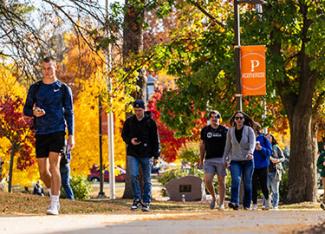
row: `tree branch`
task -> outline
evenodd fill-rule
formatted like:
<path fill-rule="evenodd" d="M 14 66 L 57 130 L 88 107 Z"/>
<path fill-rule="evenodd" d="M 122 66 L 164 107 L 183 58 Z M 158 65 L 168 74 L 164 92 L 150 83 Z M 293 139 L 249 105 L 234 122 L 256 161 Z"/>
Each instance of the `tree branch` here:
<path fill-rule="evenodd" d="M 197 2 L 193 0 L 188 0 L 190 4 L 194 5 L 196 7 L 211 20 L 216 23 L 223 28 L 226 26 L 222 23 L 223 22 L 218 21 L 215 17 L 208 12 Z"/>

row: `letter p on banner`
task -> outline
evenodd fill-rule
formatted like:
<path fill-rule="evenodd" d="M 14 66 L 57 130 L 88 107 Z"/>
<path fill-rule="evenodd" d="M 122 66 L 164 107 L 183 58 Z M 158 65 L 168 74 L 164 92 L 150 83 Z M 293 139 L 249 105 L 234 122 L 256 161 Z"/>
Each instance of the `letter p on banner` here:
<path fill-rule="evenodd" d="M 241 77 L 242 91 L 242 95 L 247 96 L 255 96 L 266 95 L 266 78 L 265 53 L 266 49 L 264 45 L 260 45 L 256 46 L 241 46 L 240 48 L 241 60 L 240 58 L 241 64 Z"/>

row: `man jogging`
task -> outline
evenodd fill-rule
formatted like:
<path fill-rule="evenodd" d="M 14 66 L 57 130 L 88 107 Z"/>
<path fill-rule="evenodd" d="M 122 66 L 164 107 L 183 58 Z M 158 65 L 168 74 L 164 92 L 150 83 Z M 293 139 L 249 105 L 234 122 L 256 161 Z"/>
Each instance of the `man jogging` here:
<path fill-rule="evenodd" d="M 141 204 L 142 206 L 142 211 L 148 211 L 150 210 L 149 206 L 151 201 L 151 167 L 150 158 L 154 156 L 155 160 L 154 165 L 159 156 L 159 139 L 157 131 L 157 127 L 155 121 L 151 118 L 150 114 L 145 113 L 145 108 L 144 101 L 138 98 L 133 105 L 135 114 L 130 117 L 125 121 L 122 132 L 122 137 L 127 146 L 127 152 L 128 172 L 131 179 L 134 200 L 130 210 L 137 210 Z M 141 190 L 138 178 L 139 174 L 139 164 L 141 164 L 144 188 L 143 189 L 143 194 L 141 197 Z"/>
<path fill-rule="evenodd" d="M 58 215 L 60 206 L 59 203 L 60 188 L 61 184 L 60 169 L 60 154 L 63 152 L 65 144 L 65 131 L 67 125 L 68 131 L 67 147 L 70 149 L 74 146 L 74 138 L 73 134 L 74 128 L 73 103 L 71 90 L 68 86 L 57 79 L 56 74 L 56 63 L 52 58 L 47 57 L 43 59 L 42 64 L 43 79 L 31 85 L 29 89 L 24 109 L 24 114 L 34 118 L 34 122 L 36 142 L 36 155 L 41 179 L 49 190 L 51 202 L 47 212 L 50 215 Z"/>
<path fill-rule="evenodd" d="M 224 150 L 226 142 L 227 134 L 228 129 L 220 124 L 220 120 L 221 116 L 218 111 L 211 111 L 208 116 L 209 122 L 210 120 L 210 125 L 205 126 L 201 131 L 200 156 L 199 167 L 202 168 L 204 158 L 205 159 L 204 164 L 205 185 L 212 197 L 212 200 L 210 204 L 210 208 L 215 209 L 216 197 L 213 184 L 213 179 L 216 173 L 217 174 L 218 180 L 218 185 L 219 201 L 218 208 L 222 210 L 224 209 L 225 190 L 226 190 L 225 183 L 226 170 L 225 165 L 225 161 L 223 157 Z"/>

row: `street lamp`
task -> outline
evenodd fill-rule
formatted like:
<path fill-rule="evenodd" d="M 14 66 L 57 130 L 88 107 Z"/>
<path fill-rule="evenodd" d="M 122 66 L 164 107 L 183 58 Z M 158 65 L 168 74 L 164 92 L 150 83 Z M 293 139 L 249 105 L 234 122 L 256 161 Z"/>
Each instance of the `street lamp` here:
<path fill-rule="evenodd" d="M 236 72 L 237 94 L 234 96 L 239 98 L 238 104 L 238 108 L 241 112 L 242 110 L 242 93 L 241 74 L 240 53 L 240 45 L 241 47 L 240 40 L 240 21 L 239 8 L 239 4 L 246 3 L 254 4 L 258 4 L 263 5 L 261 4 L 266 4 L 266 2 L 262 0 L 234 0 L 234 14 L 235 20 L 234 24 L 235 42 L 235 51 L 234 49 L 235 55 Z M 262 6 L 258 8 L 261 10 Z"/>
<path fill-rule="evenodd" d="M 114 156 L 114 117 L 112 109 L 108 112 L 107 116 L 108 122 L 108 145 L 109 173 L 109 181 L 110 195 L 110 199 L 115 199 L 115 175 L 114 171 L 115 167 Z M 109 43 L 108 48 L 105 50 L 107 66 L 107 70 L 110 72 L 112 69 L 112 45 L 113 44 Z M 106 26 L 105 31 L 106 36 L 111 36 L 109 31 L 108 24 L 109 15 L 108 4 L 108 0 L 106 0 L 105 3 L 105 22 Z M 112 107 L 112 102 L 113 104 L 112 95 L 112 79 L 113 78 L 109 77 L 108 81 L 109 103 L 111 109 Z"/>
<path fill-rule="evenodd" d="M 100 169 L 99 167 L 100 177 L 100 189 L 98 195 L 99 198 L 104 198 L 105 196 L 105 194 L 103 190 L 104 180 L 103 170 L 104 170 L 103 166 L 102 147 L 102 110 L 102 98 L 100 94 L 98 97 L 98 107 L 99 113 L 98 111 L 99 117 L 99 155 L 100 163 L 99 161 Z"/>

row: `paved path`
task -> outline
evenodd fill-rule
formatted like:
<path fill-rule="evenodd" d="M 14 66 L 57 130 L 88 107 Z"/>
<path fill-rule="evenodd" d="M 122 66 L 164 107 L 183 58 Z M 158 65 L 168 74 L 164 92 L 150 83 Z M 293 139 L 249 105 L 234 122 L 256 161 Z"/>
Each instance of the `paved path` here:
<path fill-rule="evenodd" d="M 306 211 L 288 211 L 284 210 L 276 211 L 227 211 L 221 212 L 216 210 L 211 212 L 199 213 L 198 212 L 165 214 L 154 212 L 145 214 L 140 211 L 134 214 L 108 215 L 71 215 L 49 216 L 36 216 L 0 217 L 0 234 L 38 234 L 43 233 L 49 234 L 66 233 L 87 234 L 91 233 L 110 234 L 145 234 L 150 233 L 159 234 L 163 234 L 226 233 L 287 233 L 293 230 L 302 230 L 323 223 L 321 234 L 325 232 L 325 212 L 320 210 Z"/>

